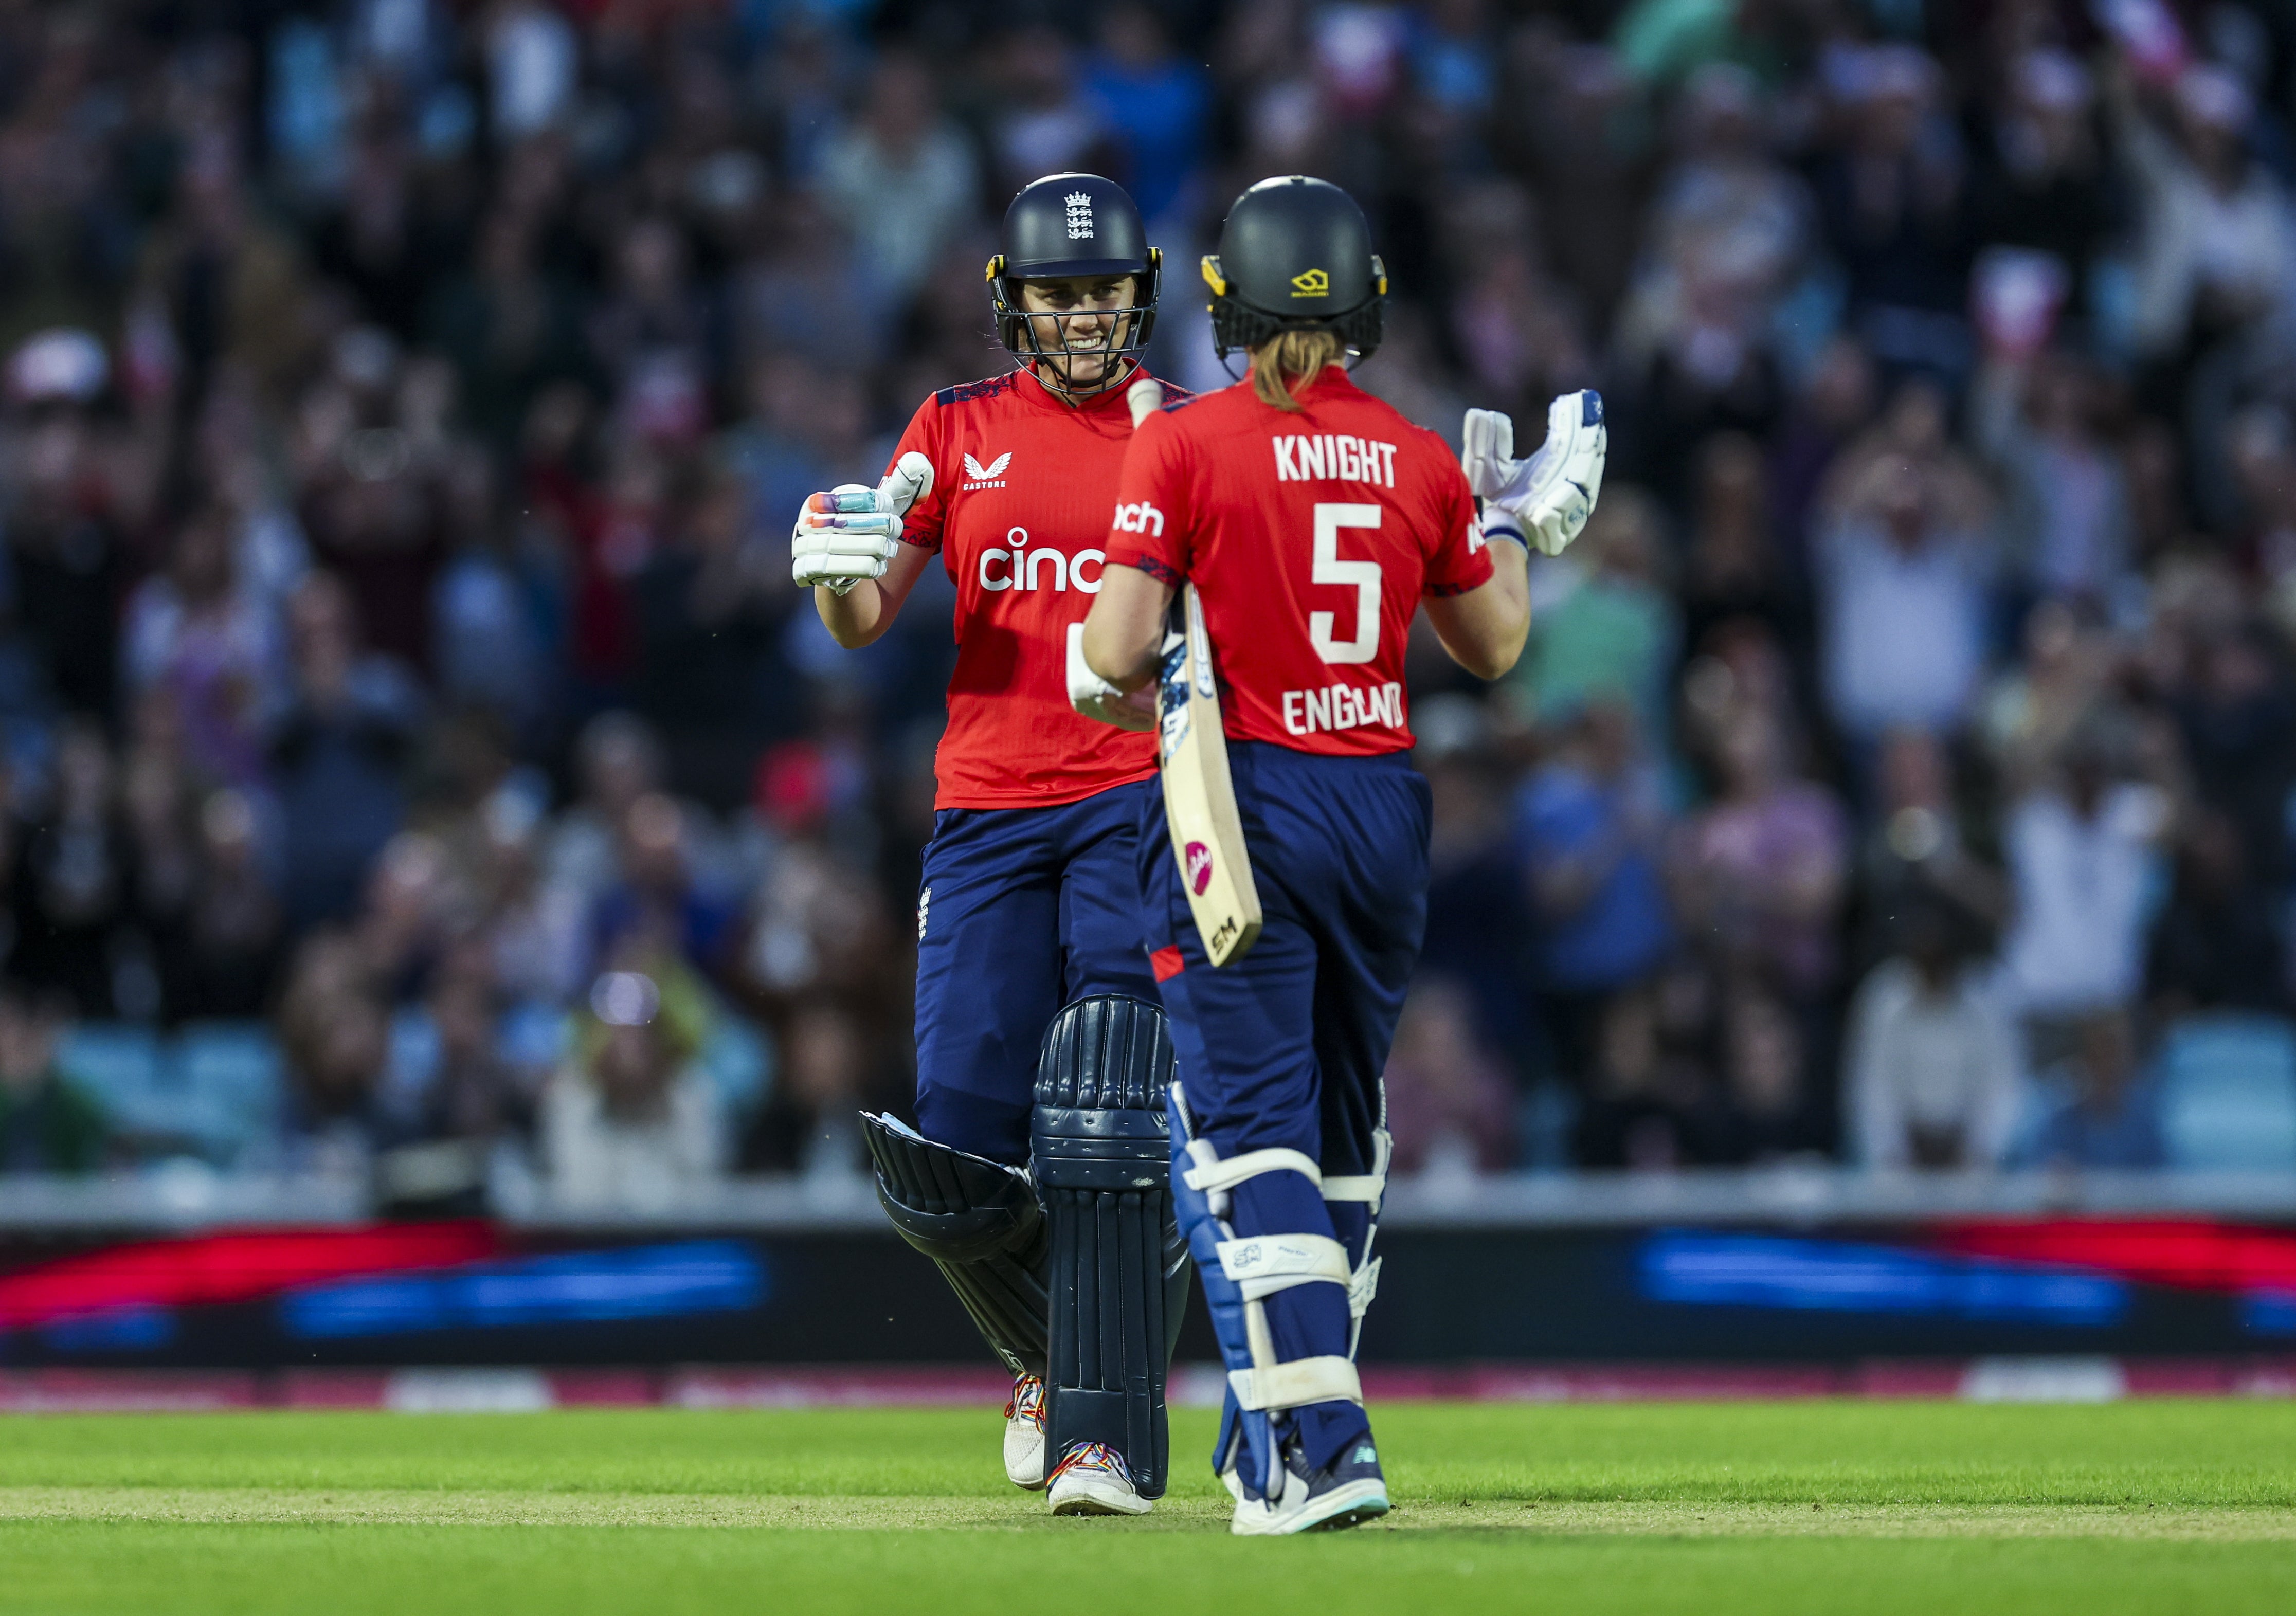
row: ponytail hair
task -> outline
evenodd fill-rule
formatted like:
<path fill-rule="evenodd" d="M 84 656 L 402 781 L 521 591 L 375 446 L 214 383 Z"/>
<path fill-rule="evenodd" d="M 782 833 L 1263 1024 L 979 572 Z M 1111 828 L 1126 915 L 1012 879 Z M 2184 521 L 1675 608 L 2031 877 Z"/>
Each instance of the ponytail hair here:
<path fill-rule="evenodd" d="M 1313 381 L 1325 365 L 1344 363 L 1345 348 L 1340 336 L 1326 327 L 1286 330 L 1250 349 L 1251 380 L 1256 397 L 1271 406 L 1292 414 L 1302 410 L 1292 390 Z"/>

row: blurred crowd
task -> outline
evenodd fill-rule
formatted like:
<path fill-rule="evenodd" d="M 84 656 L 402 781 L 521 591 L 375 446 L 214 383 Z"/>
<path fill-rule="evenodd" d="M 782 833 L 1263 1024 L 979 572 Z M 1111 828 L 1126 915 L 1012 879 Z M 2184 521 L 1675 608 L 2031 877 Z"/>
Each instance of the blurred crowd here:
<path fill-rule="evenodd" d="M 576 1197 L 641 1203 L 735 1171 L 852 1172 L 854 1109 L 905 1103 L 916 852 L 929 833 L 950 597 L 938 571 L 868 652 L 835 649 L 788 578 L 787 525 L 808 491 L 871 476 L 925 392 L 1001 370 L 980 278 L 1004 198 L 1042 172 L 1087 168 L 1129 185 L 1170 265 L 1152 363 L 1190 386 L 1222 384 L 1190 268 L 1243 184 L 1301 170 L 1347 185 L 1370 210 L 1397 293 L 1366 385 L 1447 436 L 1467 404 L 1510 409 L 1529 439 L 1551 393 L 1597 385 L 1611 403 L 1611 467 L 1596 521 L 1568 555 L 1534 568 L 1534 641 L 1517 673 L 1487 691 L 1415 646 L 1414 708 L 1438 808 L 1429 947 L 1388 1078 L 1406 1170 L 1725 1164 L 1808 1156 L 1899 1167 L 2168 1164 L 2161 1053 L 2194 1018 L 2289 1011 L 2296 600 L 2296 22 L 2262 0 L 1468 0 L 961 5 L 947 0 L 4 0 L 0 29 L 0 1172 L 204 1153 L 220 1164 L 372 1172 L 420 1202 L 525 1171 Z M 136 1100 L 204 1067 L 164 1053 L 218 1026 L 257 1029 L 253 1122 L 201 1133 Z M 152 1070 L 92 1077 L 105 1029 L 144 1029 Z"/>

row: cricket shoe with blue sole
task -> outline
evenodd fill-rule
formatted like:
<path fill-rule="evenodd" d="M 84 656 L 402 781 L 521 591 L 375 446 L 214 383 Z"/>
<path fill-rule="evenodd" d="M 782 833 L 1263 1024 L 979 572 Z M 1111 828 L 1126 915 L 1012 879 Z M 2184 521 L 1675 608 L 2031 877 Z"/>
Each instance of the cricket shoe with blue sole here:
<path fill-rule="evenodd" d="M 1047 1485 L 1046 1454 L 1046 1390 L 1041 1379 L 1025 1374 L 1016 1377 L 1004 1413 L 1005 1423 L 1003 1443 L 1004 1464 L 1008 1479 L 1016 1486 L 1029 1490 L 1043 1490 Z"/>
<path fill-rule="evenodd" d="M 1232 1520 L 1233 1535 L 1290 1535 L 1312 1531 L 1344 1530 L 1385 1515 L 1391 1507 L 1374 1443 L 1368 1435 L 1351 1442 L 1324 1469 L 1310 1472 L 1295 1438 L 1283 1445 L 1284 1486 L 1281 1497 L 1272 1500 L 1239 1497 Z"/>
<path fill-rule="evenodd" d="M 1100 1442 L 1076 1443 L 1052 1472 L 1049 1498 L 1051 1510 L 1054 1515 L 1139 1515 L 1150 1513 L 1153 1502 L 1139 1494 L 1124 1459 L 1112 1447 Z"/>

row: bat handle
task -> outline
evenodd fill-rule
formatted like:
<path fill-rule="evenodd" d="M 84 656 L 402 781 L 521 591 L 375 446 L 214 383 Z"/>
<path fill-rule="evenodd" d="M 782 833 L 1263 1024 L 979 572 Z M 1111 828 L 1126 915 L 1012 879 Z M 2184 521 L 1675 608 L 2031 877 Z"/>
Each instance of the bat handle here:
<path fill-rule="evenodd" d="M 1144 376 L 1127 388 L 1126 396 L 1133 423 L 1136 429 L 1152 414 L 1161 406 L 1164 390 L 1161 383 L 1153 378 Z"/>

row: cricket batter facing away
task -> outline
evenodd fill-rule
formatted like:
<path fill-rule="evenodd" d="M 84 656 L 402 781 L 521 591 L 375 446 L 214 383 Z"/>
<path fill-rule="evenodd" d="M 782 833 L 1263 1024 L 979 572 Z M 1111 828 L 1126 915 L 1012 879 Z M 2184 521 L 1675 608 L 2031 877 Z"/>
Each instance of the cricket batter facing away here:
<path fill-rule="evenodd" d="M 1089 672 L 1119 691 L 1141 691 L 1165 664 L 1168 607 L 1184 585 L 1194 591 L 1217 668 L 1234 806 L 1263 915 L 1258 941 L 1226 965 L 1212 966 L 1183 887 L 1205 878 L 1200 858 L 1185 870 L 1167 841 L 1165 803 L 1148 797 L 1138 846 L 1144 922 L 1180 1063 L 1171 1106 L 1173 1190 L 1210 1304 L 1230 1385 L 1213 1463 L 1236 1498 L 1233 1530 L 1267 1535 L 1354 1525 L 1390 1507 L 1352 1358 L 1379 1269 L 1371 1247 L 1389 1154 L 1380 1079 L 1424 929 L 1430 792 L 1412 766 L 1403 681 L 1406 634 L 1422 603 L 1449 655 L 1480 677 L 1496 677 L 1514 664 L 1528 633 L 1527 543 L 1559 551 L 1590 513 L 1607 439 L 1595 394 L 1556 400 L 1546 447 L 1529 463 L 1511 460 L 1512 423 L 1479 412 L 1469 419 L 1468 476 L 1438 439 L 1354 385 L 1346 359 L 1371 355 L 1381 336 L 1385 277 L 1360 209 L 1336 186 L 1297 176 L 1260 182 L 1235 201 L 1205 270 L 1219 351 L 1248 350 L 1249 380 L 1146 417 L 1125 462 L 1103 589 L 1086 622 L 1083 652 Z"/>
<path fill-rule="evenodd" d="M 1013 373 L 937 392 L 917 410 L 879 488 L 849 485 L 810 496 L 793 532 L 794 574 L 841 645 L 865 646 L 882 634 L 937 552 L 955 583 L 958 657 L 938 761 L 938 810 L 918 899 L 917 1131 L 887 1116 L 864 1118 L 884 1205 L 906 1239 L 939 1265 L 987 1340 L 1015 1375 L 1004 1439 L 1006 1472 L 1017 1486 L 1048 1489 L 1054 1513 L 1144 1513 L 1163 1490 L 1168 1464 L 1163 1386 L 1187 1291 L 1187 1248 L 1170 1206 L 1167 1102 L 1174 1059 L 1139 926 L 1136 839 L 1157 763 L 1149 730 L 1152 704 L 1116 695 L 1082 717 L 1067 696 L 1086 611 L 1102 585 L 1107 517 L 1133 426 L 1125 398 L 1152 332 L 1161 267 L 1128 194 L 1099 176 L 1062 173 L 1033 182 L 1011 202 L 988 279 L 1000 340 L 1023 364 Z"/>

